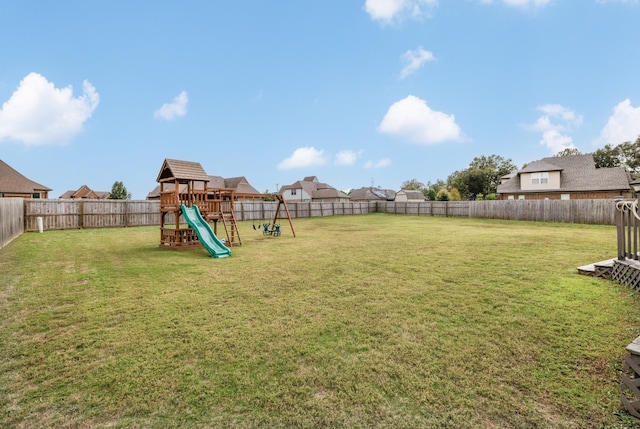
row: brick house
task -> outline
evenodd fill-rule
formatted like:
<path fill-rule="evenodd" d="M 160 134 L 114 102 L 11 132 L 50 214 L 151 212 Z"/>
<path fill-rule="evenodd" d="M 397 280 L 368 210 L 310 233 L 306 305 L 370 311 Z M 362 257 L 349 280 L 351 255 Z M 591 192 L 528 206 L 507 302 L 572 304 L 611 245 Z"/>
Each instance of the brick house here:
<path fill-rule="evenodd" d="M 70 190 L 61 195 L 59 199 L 108 199 L 111 193 L 104 191 L 94 191 L 86 185 L 82 185 L 78 190 Z"/>
<path fill-rule="evenodd" d="M 27 178 L 4 162 L 0 159 L 0 198 L 9 198 L 13 197 L 18 198 L 48 198 L 48 194 L 52 189 L 42 185 Z"/>
<path fill-rule="evenodd" d="M 542 158 L 544 159 L 532 162 L 522 169 L 502 178 L 502 182 L 497 188 L 498 198 L 503 200 L 520 199 L 559 199 L 563 200 L 578 199 L 613 199 L 618 196 L 626 198 L 631 198 L 630 174 L 622 167 L 608 168 L 596 168 L 595 163 L 591 154 Z"/>

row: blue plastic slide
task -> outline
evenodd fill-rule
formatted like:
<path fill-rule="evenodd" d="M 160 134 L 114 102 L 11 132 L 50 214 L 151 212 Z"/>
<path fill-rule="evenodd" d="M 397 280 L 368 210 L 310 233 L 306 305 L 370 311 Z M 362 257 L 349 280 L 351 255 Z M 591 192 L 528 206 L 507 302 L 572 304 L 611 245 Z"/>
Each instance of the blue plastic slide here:
<path fill-rule="evenodd" d="M 223 258 L 231 255 L 231 250 L 222 243 L 216 236 L 210 226 L 202 216 L 196 204 L 189 208 L 184 205 L 181 205 L 182 214 L 189 225 L 195 232 L 200 242 L 214 258 Z"/>

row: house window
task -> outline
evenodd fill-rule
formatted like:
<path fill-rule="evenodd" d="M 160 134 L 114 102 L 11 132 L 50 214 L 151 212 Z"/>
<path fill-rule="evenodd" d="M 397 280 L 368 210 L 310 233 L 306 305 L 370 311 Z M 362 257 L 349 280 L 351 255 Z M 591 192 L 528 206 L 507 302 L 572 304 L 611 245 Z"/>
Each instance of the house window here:
<path fill-rule="evenodd" d="M 536 185 L 539 184 L 547 184 L 549 180 L 549 173 L 547 172 L 541 172 L 539 173 L 532 173 L 531 178 L 532 176 L 532 184 Z"/>
<path fill-rule="evenodd" d="M 570 200 L 570 194 L 561 194 L 561 200 Z"/>
<path fill-rule="evenodd" d="M 291 188 L 290 193 L 292 196 L 295 195 L 296 195 L 296 189 L 292 189 Z"/>
<path fill-rule="evenodd" d="M 518 198 L 518 200 L 525 200 L 525 195 L 519 195 Z"/>
<path fill-rule="evenodd" d="M 508 195 L 508 200 L 515 200 L 515 196 L 513 195 Z"/>
<path fill-rule="evenodd" d="M 32 196 L 32 198 L 37 199 L 39 199 L 41 197 L 40 193 L 33 193 Z"/>

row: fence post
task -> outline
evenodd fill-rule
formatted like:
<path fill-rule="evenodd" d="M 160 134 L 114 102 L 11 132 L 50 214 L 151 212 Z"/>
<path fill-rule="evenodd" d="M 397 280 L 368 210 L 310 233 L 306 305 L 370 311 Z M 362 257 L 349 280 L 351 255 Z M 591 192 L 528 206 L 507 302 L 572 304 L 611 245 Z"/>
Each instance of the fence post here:
<path fill-rule="evenodd" d="M 78 216 L 79 216 L 78 220 L 78 224 L 80 229 L 84 229 L 84 205 L 82 200 L 81 199 L 78 203 Z"/>
<path fill-rule="evenodd" d="M 21 231 L 25 232 L 28 231 L 27 218 L 28 220 L 28 212 L 27 203 L 28 199 L 24 199 L 23 202 L 23 218 L 22 222 L 23 226 L 23 230 Z"/>

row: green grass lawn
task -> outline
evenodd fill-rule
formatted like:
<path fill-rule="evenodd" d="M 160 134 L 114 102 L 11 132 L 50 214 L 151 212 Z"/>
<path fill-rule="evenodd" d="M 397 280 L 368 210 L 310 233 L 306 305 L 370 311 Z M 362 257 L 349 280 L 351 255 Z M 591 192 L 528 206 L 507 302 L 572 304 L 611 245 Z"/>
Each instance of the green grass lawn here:
<path fill-rule="evenodd" d="M 281 238 L 263 237 L 249 222 L 238 225 L 243 242 L 228 259 L 212 259 L 203 248 L 186 251 L 160 250 L 158 227 L 118 229 L 54 231 L 24 234 L 0 252 L 0 427 L 117 428 L 299 427 L 402 428 L 617 428 L 638 426 L 619 406 L 619 376 L 627 345 L 640 334 L 640 303 L 637 293 L 614 282 L 578 275 L 576 267 L 616 256 L 615 227 L 402 216 L 378 214 L 295 220 L 296 239 L 284 221 Z"/>

